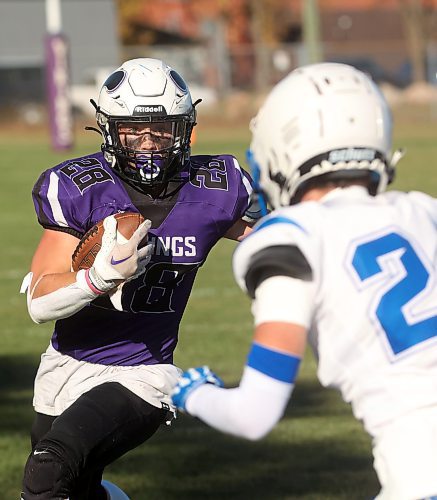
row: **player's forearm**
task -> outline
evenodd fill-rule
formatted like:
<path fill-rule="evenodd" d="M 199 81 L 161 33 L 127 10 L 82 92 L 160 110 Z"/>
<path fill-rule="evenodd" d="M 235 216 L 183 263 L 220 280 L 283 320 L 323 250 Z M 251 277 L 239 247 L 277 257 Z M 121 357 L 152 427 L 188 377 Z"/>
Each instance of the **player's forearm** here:
<path fill-rule="evenodd" d="M 240 241 L 246 237 L 252 230 L 251 224 L 241 219 L 239 219 L 226 233 L 224 236 L 225 238 L 237 241 Z"/>
<path fill-rule="evenodd" d="M 35 285 L 33 290 L 28 290 L 28 297 L 27 301 L 29 314 L 34 322 L 39 323 L 66 318 L 74 314 L 90 303 L 94 299 L 100 295 L 90 283 L 86 271 L 80 271 L 77 273 L 65 273 L 46 275 L 41 278 Z"/>
<path fill-rule="evenodd" d="M 32 297 L 35 299 L 48 294 L 65 287 L 70 285 L 76 281 L 76 272 L 67 272 L 63 273 L 59 273 L 49 274 L 44 275 L 37 279 L 34 279 L 31 288 Z"/>
<path fill-rule="evenodd" d="M 293 384 L 288 384 L 275 380 L 247 367 L 246 368 L 239 387 L 234 389 L 224 389 L 208 384 L 201 386 L 190 395 L 187 400 L 186 409 L 190 414 L 199 418 L 211 426 L 221 431 L 237 436 L 252 440 L 258 440 L 265 436 L 282 417 L 293 388 Z"/>

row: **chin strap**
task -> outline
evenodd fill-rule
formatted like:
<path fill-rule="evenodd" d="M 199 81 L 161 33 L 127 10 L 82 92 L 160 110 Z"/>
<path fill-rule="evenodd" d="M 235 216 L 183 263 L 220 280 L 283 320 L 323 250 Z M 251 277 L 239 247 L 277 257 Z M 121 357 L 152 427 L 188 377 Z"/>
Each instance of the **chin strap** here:
<path fill-rule="evenodd" d="M 405 149 L 401 148 L 396 150 L 395 150 L 390 161 L 390 167 L 395 167 L 398 162 L 404 157 L 406 153 Z"/>
<path fill-rule="evenodd" d="M 389 184 L 394 181 L 395 173 L 395 168 L 399 161 L 404 157 L 406 153 L 405 149 L 401 148 L 396 150 L 395 150 L 387 166 L 388 176 L 388 184 Z"/>
<path fill-rule="evenodd" d="M 91 105 L 95 108 L 96 112 L 99 112 L 100 111 L 100 107 L 97 104 L 94 99 L 90 99 L 90 101 Z"/>
<path fill-rule="evenodd" d="M 94 127 L 89 126 L 86 126 L 85 125 L 84 130 L 88 131 L 92 131 L 97 132 L 101 137 L 102 135 L 102 134 L 101 130 L 98 129 Z"/>

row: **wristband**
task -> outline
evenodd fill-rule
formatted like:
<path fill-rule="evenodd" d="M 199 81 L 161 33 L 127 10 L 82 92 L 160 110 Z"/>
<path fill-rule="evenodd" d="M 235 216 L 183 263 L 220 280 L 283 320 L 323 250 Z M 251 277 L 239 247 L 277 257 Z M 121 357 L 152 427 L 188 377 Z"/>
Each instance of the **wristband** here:
<path fill-rule="evenodd" d="M 115 287 L 116 283 L 113 281 L 107 281 L 100 277 L 93 266 L 92 268 L 86 270 L 85 275 L 85 279 L 90 289 L 95 293 L 99 295 L 105 294 L 108 291 Z"/>
<path fill-rule="evenodd" d="M 253 342 L 252 347 L 247 360 L 247 366 L 248 366 L 276 380 L 290 384 L 294 384 L 301 360 L 301 358 L 289 353 L 280 352 L 257 343 Z"/>

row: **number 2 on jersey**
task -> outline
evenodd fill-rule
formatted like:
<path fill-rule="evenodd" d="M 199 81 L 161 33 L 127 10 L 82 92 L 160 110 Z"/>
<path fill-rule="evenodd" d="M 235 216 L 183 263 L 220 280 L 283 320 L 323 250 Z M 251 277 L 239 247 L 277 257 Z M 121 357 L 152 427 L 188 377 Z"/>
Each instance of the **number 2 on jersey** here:
<path fill-rule="evenodd" d="M 402 252 L 399 258 L 405 270 L 404 277 L 382 295 L 376 306 L 375 314 L 386 335 L 394 354 L 397 355 L 421 342 L 425 341 L 437 335 L 437 315 L 409 324 L 403 313 L 402 308 L 426 288 L 430 276 L 428 271 L 409 241 L 398 233 L 392 232 L 386 235 L 358 245 L 353 255 L 352 265 L 361 281 L 363 282 L 383 272 L 378 258 L 398 250 Z"/>

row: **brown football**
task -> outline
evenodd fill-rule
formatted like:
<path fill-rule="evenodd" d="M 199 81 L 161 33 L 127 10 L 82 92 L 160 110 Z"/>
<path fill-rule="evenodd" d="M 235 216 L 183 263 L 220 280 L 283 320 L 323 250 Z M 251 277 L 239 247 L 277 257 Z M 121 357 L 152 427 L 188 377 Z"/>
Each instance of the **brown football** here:
<path fill-rule="evenodd" d="M 104 232 L 102 220 L 93 226 L 82 238 L 78 244 L 72 256 L 72 270 L 77 271 L 81 269 L 89 269 L 93 264 L 96 256 L 101 247 L 102 236 Z M 115 216 L 117 223 L 117 239 L 120 240 L 120 235 L 126 239 L 129 239 L 138 227 L 144 220 L 141 214 L 132 212 L 116 213 Z"/>

